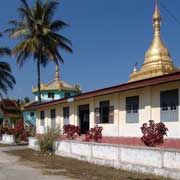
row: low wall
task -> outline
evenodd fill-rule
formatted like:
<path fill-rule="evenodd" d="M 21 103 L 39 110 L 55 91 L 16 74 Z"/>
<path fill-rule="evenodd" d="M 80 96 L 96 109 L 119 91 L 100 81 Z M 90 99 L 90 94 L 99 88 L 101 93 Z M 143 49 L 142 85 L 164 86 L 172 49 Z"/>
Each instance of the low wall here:
<path fill-rule="evenodd" d="M 29 137 L 29 143 L 28 147 L 31 149 L 37 150 L 41 149 L 39 148 L 38 139 L 35 137 Z"/>
<path fill-rule="evenodd" d="M 180 178 L 180 151 L 173 149 L 165 149 L 155 148 L 143 147 L 131 146 L 117 145 L 97 143 L 90 143 L 78 141 L 55 141 L 55 154 L 60 156 L 73 158 L 81 160 L 100 165 L 112 167 L 129 171 L 133 171 L 135 172 L 152 174 L 166 177 L 179 180 Z M 34 138 L 29 138 L 29 148 L 36 149 L 34 150 L 39 150 L 38 139 L 33 137 Z"/>
<path fill-rule="evenodd" d="M 55 144 L 55 151 L 56 155 L 73 158 L 90 162 L 91 163 L 118 168 L 126 170 L 144 173 L 148 173 L 175 179 L 180 179 L 180 151 L 174 150 L 175 149 L 170 150 L 166 149 L 153 148 L 130 146 L 125 146 L 105 144 L 90 143 L 74 141 L 56 141 Z"/>
<path fill-rule="evenodd" d="M 15 141 L 15 139 L 13 135 L 3 134 L 2 136 L 2 140 L 0 142 L 2 144 L 10 144 L 11 145 L 16 144 Z"/>

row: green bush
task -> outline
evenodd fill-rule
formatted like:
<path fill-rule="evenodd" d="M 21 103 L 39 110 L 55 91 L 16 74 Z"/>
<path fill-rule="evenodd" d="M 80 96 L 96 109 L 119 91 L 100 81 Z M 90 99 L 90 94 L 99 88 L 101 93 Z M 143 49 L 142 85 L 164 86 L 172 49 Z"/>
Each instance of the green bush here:
<path fill-rule="evenodd" d="M 40 151 L 44 154 L 53 154 L 54 152 L 54 142 L 60 135 L 60 129 L 58 128 L 53 129 L 51 128 L 47 128 L 47 132 L 38 139 L 38 143 L 40 148 Z"/>

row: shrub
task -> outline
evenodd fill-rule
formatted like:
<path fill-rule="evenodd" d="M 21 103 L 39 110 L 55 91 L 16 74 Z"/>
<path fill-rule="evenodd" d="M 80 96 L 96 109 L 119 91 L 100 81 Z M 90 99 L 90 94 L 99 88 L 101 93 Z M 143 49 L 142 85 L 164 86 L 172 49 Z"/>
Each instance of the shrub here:
<path fill-rule="evenodd" d="M 28 136 L 31 137 L 35 137 L 36 133 L 36 127 L 33 125 L 29 125 L 31 126 L 26 126 L 25 128 L 28 133 Z"/>
<path fill-rule="evenodd" d="M 152 120 L 149 121 L 149 127 L 147 123 L 144 123 L 142 127 L 141 126 L 141 130 L 143 134 L 143 135 L 141 139 L 146 146 L 148 146 L 153 147 L 163 143 L 164 142 L 164 138 L 165 134 L 167 137 L 167 132 L 168 130 L 165 125 L 164 123 L 160 122 L 161 123 L 156 123 Z"/>
<path fill-rule="evenodd" d="M 47 132 L 38 139 L 38 143 L 40 148 L 40 151 L 44 154 L 52 154 L 54 151 L 54 141 L 59 137 L 60 133 L 60 129 L 58 128 L 52 129 L 54 128 L 47 128 Z"/>
<path fill-rule="evenodd" d="M 33 136 L 35 136 L 35 128 L 34 126 L 24 127 L 24 121 L 22 120 L 18 120 L 14 126 L 14 128 L 10 127 L 6 121 L 5 124 L 0 126 L 0 135 L 4 134 L 13 135 L 14 135 L 16 143 L 17 142 L 24 141 L 28 141 L 28 137 Z"/>
<path fill-rule="evenodd" d="M 0 129 L 0 133 L 1 135 L 4 134 L 12 135 L 13 133 L 13 132 L 12 128 L 11 128 L 7 126 L 1 126 Z"/>
<path fill-rule="evenodd" d="M 101 142 L 102 138 L 102 133 L 103 127 L 94 126 L 96 127 L 92 128 L 88 131 L 87 130 L 85 141 L 89 141 L 87 142 L 92 141 L 97 142 Z"/>
<path fill-rule="evenodd" d="M 7 120 L 6 120 L 4 125 L 1 125 L 0 128 L 0 133 L 1 135 L 4 134 L 12 135 L 13 131 L 11 127 L 9 125 Z"/>
<path fill-rule="evenodd" d="M 29 136 L 29 132 L 25 129 L 24 125 L 24 121 L 22 120 L 18 120 L 13 129 L 12 130 L 12 134 L 14 135 L 15 139 L 16 142 L 25 141 L 27 141 Z"/>
<path fill-rule="evenodd" d="M 69 124 L 70 125 L 64 125 L 63 130 L 63 134 L 66 135 L 66 138 L 72 140 L 76 138 L 76 137 L 81 135 L 80 129 L 79 126 L 77 126 Z"/>

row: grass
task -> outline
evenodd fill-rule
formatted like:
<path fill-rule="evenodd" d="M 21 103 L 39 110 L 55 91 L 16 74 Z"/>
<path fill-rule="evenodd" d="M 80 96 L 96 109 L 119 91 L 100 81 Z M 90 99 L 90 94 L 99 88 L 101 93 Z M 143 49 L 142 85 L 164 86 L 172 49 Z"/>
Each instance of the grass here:
<path fill-rule="evenodd" d="M 23 149 L 25 150 L 15 150 L 6 152 L 11 155 L 18 156 L 20 157 L 20 161 L 24 163 L 31 162 L 31 165 L 37 168 L 41 168 L 44 174 L 49 175 L 61 175 L 66 176 L 71 178 L 87 180 L 140 180 L 168 180 L 166 179 L 161 177 L 157 177 L 152 175 L 148 175 L 135 173 L 119 170 L 112 168 L 95 165 L 93 165 L 89 163 L 69 158 L 66 158 L 58 156 L 46 156 L 36 151 L 28 149 Z"/>
<path fill-rule="evenodd" d="M 13 145 L 5 144 L 0 144 L 0 147 L 8 147 Z"/>

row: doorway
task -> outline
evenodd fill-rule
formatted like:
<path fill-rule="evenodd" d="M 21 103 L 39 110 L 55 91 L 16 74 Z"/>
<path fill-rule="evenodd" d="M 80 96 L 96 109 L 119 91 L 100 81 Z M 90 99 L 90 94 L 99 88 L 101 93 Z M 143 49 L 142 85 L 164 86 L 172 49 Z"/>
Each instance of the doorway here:
<path fill-rule="evenodd" d="M 82 105 L 80 106 L 79 107 L 79 120 L 81 132 L 81 134 L 86 134 L 86 133 L 89 129 L 89 105 Z"/>

